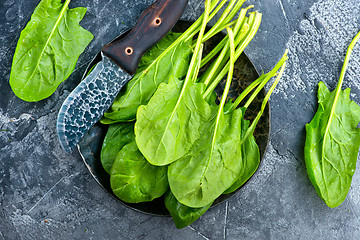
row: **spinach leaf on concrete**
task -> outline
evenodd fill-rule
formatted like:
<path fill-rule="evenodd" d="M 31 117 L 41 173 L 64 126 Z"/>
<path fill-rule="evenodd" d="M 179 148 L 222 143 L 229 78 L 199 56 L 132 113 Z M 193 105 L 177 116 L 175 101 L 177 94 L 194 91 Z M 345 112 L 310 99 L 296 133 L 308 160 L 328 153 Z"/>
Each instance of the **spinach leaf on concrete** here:
<path fill-rule="evenodd" d="M 10 77 L 10 84 L 15 94 L 20 98 L 26 101 L 33 102 L 44 99 L 52 95 L 60 83 L 66 80 L 74 70 L 78 58 L 93 38 L 93 35 L 88 31 L 82 28 L 79 23 L 86 13 L 86 8 L 81 7 L 72 9 L 68 8 L 70 0 L 66 0 L 63 4 L 60 0 L 42 0 L 38 5 L 32 15 L 31 19 L 21 33 L 17 46 L 13 60 Z"/>
<path fill-rule="evenodd" d="M 169 212 L 177 228 L 180 229 L 185 227 L 191 224 L 197 220 L 198 219 L 209 209 L 212 204 L 212 203 L 209 204 L 201 208 L 191 208 L 184 205 L 177 201 L 173 194 L 169 190 L 165 195 L 165 205 Z"/>
<path fill-rule="evenodd" d="M 122 200 L 129 203 L 135 203 L 151 201 L 161 196 L 168 190 L 167 167 L 160 167 L 149 164 L 138 149 L 135 140 L 122 148 L 115 160 L 111 169 L 110 180 L 111 187 L 113 190 L 114 194 Z"/>
<path fill-rule="evenodd" d="M 114 124 L 110 125 L 104 140 L 102 147 L 101 154 L 100 158 L 103 166 L 106 172 L 110 174 L 110 171 L 114 161 L 115 161 L 116 157 L 122 148 L 126 145 L 134 141 L 135 140 L 134 127 L 134 122 L 129 123 L 122 123 Z"/>
<path fill-rule="evenodd" d="M 339 206 L 345 199 L 351 185 L 352 178 L 356 168 L 357 157 L 360 145 L 360 129 L 357 127 L 360 120 L 360 106 L 355 102 L 350 100 L 350 89 L 342 90 L 342 85 L 353 48 L 360 38 L 360 31 L 349 45 L 344 63 L 336 89 L 331 93 L 322 81 L 319 84 L 318 97 L 319 108 L 312 121 L 306 125 L 306 140 L 304 152 L 307 171 L 310 179 L 320 197 L 329 207 L 333 208 Z"/>
<path fill-rule="evenodd" d="M 357 126 L 360 120 L 360 107 L 354 102 L 350 100 L 350 89 L 342 90 L 338 92 L 330 92 L 323 82 L 320 82 L 318 91 L 319 107 L 317 112 L 313 119 L 306 127 L 305 161 L 309 177 L 318 194 L 329 207 L 333 208 L 339 206 L 345 199 L 350 188 L 353 175 L 355 172 L 358 153 L 360 145 L 360 130 Z M 335 99 L 337 100 L 334 106 Z"/>
<path fill-rule="evenodd" d="M 145 54 L 142 58 L 136 74 L 134 76 L 125 86 L 121 91 L 115 100 L 109 111 L 105 113 L 102 122 L 107 124 L 109 123 L 130 121 L 135 119 L 137 110 L 140 105 L 145 105 L 153 95 L 159 85 L 164 82 L 167 83 L 170 76 L 172 75 L 178 78 L 184 77 L 188 68 L 190 54 L 192 53 L 191 44 L 191 40 L 186 42 L 182 42 L 175 47 L 163 54 L 166 49 L 182 34 L 178 33 L 169 33 Z"/>

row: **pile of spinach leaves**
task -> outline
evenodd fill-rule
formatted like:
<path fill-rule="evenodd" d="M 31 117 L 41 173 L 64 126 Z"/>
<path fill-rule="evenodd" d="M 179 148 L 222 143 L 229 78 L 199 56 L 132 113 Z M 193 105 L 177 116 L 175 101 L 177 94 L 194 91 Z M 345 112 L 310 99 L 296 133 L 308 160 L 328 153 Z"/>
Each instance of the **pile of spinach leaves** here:
<path fill-rule="evenodd" d="M 182 34 L 171 32 L 156 45 L 146 53 L 133 80 L 119 95 L 111 108 L 100 121 L 105 124 L 111 124 L 104 141 L 101 156 L 101 160 L 105 170 L 110 174 L 110 182 L 114 193 L 125 202 L 134 203 L 149 201 L 164 195 L 165 205 L 178 228 L 182 228 L 196 221 L 212 204 L 221 194 L 233 192 L 240 187 L 254 174 L 260 162 L 260 153 L 253 134 L 272 92 L 282 76 L 287 61 L 287 52 L 271 72 L 264 74 L 250 85 L 234 102 L 227 100 L 233 76 L 235 62 L 254 37 L 259 27 L 262 16 L 259 12 L 248 12 L 253 6 L 240 9 L 245 0 L 230 0 L 219 19 L 207 32 L 206 25 L 227 2 L 205 0 L 205 13 Z M 265 98 L 260 111 L 252 124 L 243 117 L 247 108 L 269 80 L 277 75 L 276 79 Z M 228 33 L 221 42 L 207 55 L 203 57 L 203 43 L 225 28 Z M 226 75 L 226 85 L 219 104 L 215 103 L 216 96 L 214 89 Z M 240 108 L 242 102 L 251 93 L 249 100 Z M 200 77 L 199 72 L 207 63 L 207 67 Z M 238 17 L 232 20 L 240 10 Z"/>
<path fill-rule="evenodd" d="M 355 45 L 360 38 L 360 33 L 358 33 L 349 46 L 341 73 L 339 81 L 335 90 L 331 93 L 323 82 L 319 82 L 318 97 L 319 107 L 312 121 L 306 125 L 306 140 L 304 153 L 306 166 L 309 177 L 317 192 L 320 197 L 329 207 L 333 208 L 338 206 L 345 200 L 351 185 L 352 178 L 355 172 L 358 153 L 360 145 L 360 129 L 357 127 L 360 121 L 360 106 L 355 102 L 350 100 L 350 89 L 342 90 L 343 82 L 352 51 Z"/>
<path fill-rule="evenodd" d="M 61 0 L 41 0 L 31 17 L 31 19 L 21 33 L 13 59 L 10 77 L 10 84 L 13 91 L 20 99 L 30 102 L 35 102 L 46 98 L 53 94 L 59 85 L 68 78 L 74 69 L 78 58 L 87 46 L 93 39 L 93 35 L 79 25 L 87 10 L 86 8 L 81 7 L 70 9 L 68 7 L 70 0 L 66 0 L 63 4 Z"/>

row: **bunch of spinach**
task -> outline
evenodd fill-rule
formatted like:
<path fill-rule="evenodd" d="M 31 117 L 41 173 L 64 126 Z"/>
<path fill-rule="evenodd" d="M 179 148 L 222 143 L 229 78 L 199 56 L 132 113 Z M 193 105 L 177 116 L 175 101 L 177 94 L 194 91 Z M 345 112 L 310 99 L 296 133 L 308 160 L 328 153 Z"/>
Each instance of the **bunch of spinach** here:
<path fill-rule="evenodd" d="M 187 67 L 184 79 L 171 73 L 176 66 L 172 65 L 165 71 L 171 74 L 157 75 L 160 79 L 157 84 L 151 85 L 152 90 L 142 99 L 142 103 L 133 101 L 133 110 L 138 108 L 135 123 L 120 123 L 111 125 L 104 141 L 102 152 L 102 163 L 110 174 L 111 187 L 116 195 L 122 200 L 132 203 L 150 201 L 165 194 L 165 205 L 178 228 L 182 228 L 192 223 L 204 214 L 218 196 L 234 191 L 246 182 L 256 170 L 260 161 L 260 154 L 253 133 L 269 98 L 284 71 L 287 52 L 271 72 L 264 74 L 252 84 L 233 102 L 226 102 L 231 84 L 235 62 L 255 35 L 259 27 L 262 15 L 257 12 L 247 13 L 252 6 L 241 10 L 239 16 L 235 21 L 231 21 L 241 7 L 243 1 L 231 0 L 217 22 L 209 31 L 205 30 L 206 24 L 227 1 L 222 1 L 215 7 L 218 2 L 207 0 L 205 4 L 205 12 L 187 31 L 170 43 L 169 47 L 157 56 L 154 61 L 144 58 L 144 67 L 139 72 L 138 84 L 153 80 L 146 77 L 147 72 L 171 52 L 172 47 L 191 42 L 193 50 L 191 60 Z M 259 92 L 281 67 L 280 73 L 265 98 L 260 111 L 252 124 L 244 118 L 245 111 Z M 203 57 L 203 43 L 223 28 L 227 28 L 228 34 L 209 54 Z M 215 103 L 214 89 L 226 75 L 228 75 L 224 92 L 219 105 Z M 200 68 L 211 61 L 213 61 L 202 75 L 198 77 Z M 252 95 L 243 107 L 238 108 L 243 99 L 253 91 Z M 128 94 L 143 94 L 134 88 L 133 92 Z M 191 40 L 198 33 L 195 43 Z M 114 115 L 123 114 L 114 110 Z M 105 116 L 104 121 L 112 122 Z M 188 58 L 190 54 L 186 53 L 184 58 Z"/>
<path fill-rule="evenodd" d="M 192 39 L 195 35 L 199 33 L 204 16 L 204 13 L 200 18 L 191 25 L 183 34 L 171 33 L 164 38 L 155 46 L 146 53 L 141 62 L 134 77 L 121 91 L 113 103 L 109 111 L 105 113 L 101 121 L 104 125 L 119 122 L 135 121 L 137 110 L 140 106 L 147 104 L 150 99 L 161 83 L 168 83 L 170 76 L 174 76 L 181 80 L 184 77 L 187 71 L 190 57 L 195 44 Z M 205 35 L 202 41 L 203 43 L 227 27 L 233 25 L 231 21 L 240 9 L 245 0 L 231 0 L 219 19 L 211 29 Z M 206 18 L 207 24 L 222 8 L 226 4 L 227 0 L 220 1 L 212 1 L 209 7 L 211 14 Z M 216 54 L 219 49 L 218 47 L 207 58 L 202 61 L 202 66 Z"/>
<path fill-rule="evenodd" d="M 184 156 L 190 149 L 190 148 L 201 135 L 199 129 L 211 116 L 211 109 L 207 101 L 214 89 L 229 70 L 230 62 L 223 69 L 221 63 L 227 61 L 225 57 L 229 49 L 229 43 L 225 44 L 214 64 L 209 67 L 207 71 L 215 72 L 204 83 L 200 82 L 196 82 L 197 76 L 195 62 L 200 63 L 197 59 L 202 40 L 200 34 L 188 72 L 184 81 L 175 79 L 167 84 L 161 84 L 147 105 L 140 106 L 137 113 L 137 121 L 135 125 L 135 132 L 137 145 L 145 157 L 151 164 L 161 166 L 169 164 Z M 243 14 L 236 22 L 234 29 L 236 38 L 234 45 L 239 44 L 234 55 L 235 60 L 240 56 L 244 49 L 255 35 L 261 21 L 261 14 L 253 11 L 248 18 Z M 221 72 L 217 69 L 222 68 Z M 218 70 L 219 74 L 215 74 Z"/>
<path fill-rule="evenodd" d="M 335 90 L 331 93 L 322 81 L 319 84 L 318 97 L 319 107 L 312 121 L 306 125 L 305 161 L 308 174 L 311 181 L 320 197 L 329 207 L 333 208 L 339 206 L 345 199 L 350 188 L 353 175 L 355 172 L 358 152 L 360 145 L 360 129 L 357 127 L 360 121 L 360 106 L 350 99 L 350 89 L 342 90 L 342 86 L 346 71 L 350 58 L 353 49 L 360 37 L 360 33 L 358 33 L 349 46 L 341 73 L 339 81 Z"/>
<path fill-rule="evenodd" d="M 23 100 L 31 102 L 39 101 L 52 95 L 61 82 L 65 81 L 73 71 L 79 56 L 93 39 L 93 35 L 88 31 L 82 28 L 79 23 L 86 13 L 86 8 L 81 7 L 72 9 L 67 8 L 71 0 L 66 0 L 63 4 L 61 0 L 42 0 L 38 5 L 34 11 L 29 22 L 21 33 L 16 49 L 13 60 L 10 77 L 10 84 L 14 93 Z"/>

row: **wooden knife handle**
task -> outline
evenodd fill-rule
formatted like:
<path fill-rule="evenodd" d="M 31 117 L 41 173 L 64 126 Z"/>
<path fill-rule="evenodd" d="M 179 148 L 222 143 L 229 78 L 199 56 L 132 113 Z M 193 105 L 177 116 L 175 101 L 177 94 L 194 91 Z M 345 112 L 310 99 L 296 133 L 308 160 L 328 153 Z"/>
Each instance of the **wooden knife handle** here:
<path fill-rule="evenodd" d="M 146 51 L 153 46 L 164 36 L 168 33 L 178 20 L 182 14 L 187 4 L 188 0 L 158 0 L 143 12 L 140 16 L 136 24 L 126 36 L 107 45 L 102 49 L 103 53 L 130 74 L 134 74 L 139 64 L 141 58 Z"/>

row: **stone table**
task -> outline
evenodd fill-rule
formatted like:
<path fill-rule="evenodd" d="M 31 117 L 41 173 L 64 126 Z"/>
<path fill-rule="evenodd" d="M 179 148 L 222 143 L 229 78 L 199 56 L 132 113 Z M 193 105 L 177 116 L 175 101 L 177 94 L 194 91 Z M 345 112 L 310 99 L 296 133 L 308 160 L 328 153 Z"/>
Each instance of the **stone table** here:
<path fill-rule="evenodd" d="M 360 239 L 360 168 L 354 175 L 352 186 L 346 200 L 339 208 L 329 209 L 317 195 L 307 176 L 303 155 L 305 135 L 305 124 L 311 120 L 317 108 L 317 83 L 322 79 L 331 89 L 335 88 L 348 44 L 360 29 L 360 5 L 358 0 L 251 0 L 246 4 L 254 4 L 256 9 L 263 13 L 263 20 L 260 31 L 246 51 L 259 71 L 269 71 L 279 59 L 286 48 L 290 48 L 290 57 L 284 77 L 271 99 L 272 121 L 271 139 L 262 166 L 249 183 L 227 202 L 211 209 L 195 223 L 182 230 L 176 229 L 171 219 L 166 217 L 156 217 L 139 213 L 125 207 L 109 196 L 92 178 L 76 151 L 70 157 L 62 151 L 57 140 L 55 129 L 57 113 L 64 99 L 79 82 L 82 73 L 94 54 L 104 45 L 126 28 L 133 25 L 140 12 L 151 4 L 153 0 L 71 0 L 71 7 L 84 6 L 89 9 L 81 25 L 93 33 L 96 37 L 80 58 L 73 74 L 50 98 L 37 103 L 27 103 L 20 100 L 13 94 L 8 83 L 12 58 L 21 31 L 28 21 L 39 0 L 2 0 L 0 6 L 0 137 L 0 239 Z M 344 84 L 352 89 L 351 98 L 360 103 L 360 48 L 356 46 Z M 196 19 L 203 10 L 203 0 L 190 0 L 182 19 Z"/>

